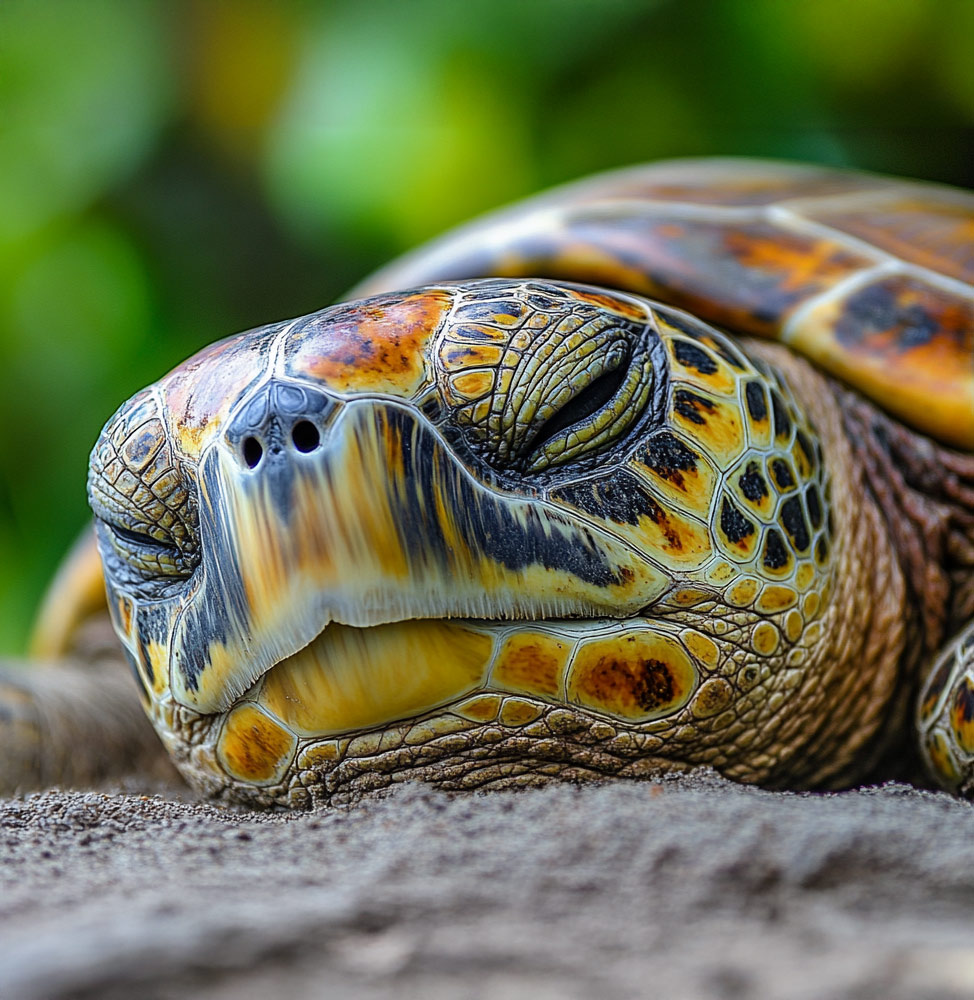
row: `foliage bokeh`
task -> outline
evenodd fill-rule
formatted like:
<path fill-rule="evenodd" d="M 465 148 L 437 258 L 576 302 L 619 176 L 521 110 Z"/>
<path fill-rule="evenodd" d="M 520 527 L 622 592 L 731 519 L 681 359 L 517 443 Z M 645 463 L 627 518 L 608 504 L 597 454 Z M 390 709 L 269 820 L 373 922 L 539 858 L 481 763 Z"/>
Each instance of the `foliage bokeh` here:
<path fill-rule="evenodd" d="M 103 421 L 121 400 L 208 341 L 243 328 L 319 308 L 392 255 L 477 212 L 589 171 L 667 156 L 734 154 L 815 160 L 974 186 L 974 3 L 967 0 L 484 0 L 333 0 L 329 2 L 106 0 L 5 0 L 0 7 L 0 535 L 0 652 L 19 650 L 45 580 L 86 519 L 84 484 L 87 453 Z"/>

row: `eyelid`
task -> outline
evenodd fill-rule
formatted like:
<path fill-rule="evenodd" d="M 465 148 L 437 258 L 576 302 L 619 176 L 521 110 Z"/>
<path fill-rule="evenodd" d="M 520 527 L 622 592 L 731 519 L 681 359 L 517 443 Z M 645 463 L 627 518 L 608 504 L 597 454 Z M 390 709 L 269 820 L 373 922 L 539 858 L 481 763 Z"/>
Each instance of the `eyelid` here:
<path fill-rule="evenodd" d="M 151 578 L 188 579 L 195 567 L 195 562 L 174 543 L 111 521 L 103 520 L 112 549 L 125 563 L 140 574 Z"/>
<path fill-rule="evenodd" d="M 641 416 L 652 394 L 653 382 L 653 370 L 649 353 L 630 364 L 618 389 L 602 407 L 583 419 L 571 424 L 545 441 L 540 449 L 533 452 L 527 465 L 527 472 L 536 472 L 569 461 L 581 452 L 592 453 L 619 437 Z M 592 432 L 583 441 L 577 436 L 587 428 Z"/>
<path fill-rule="evenodd" d="M 117 539 L 142 547 L 178 551 L 178 547 L 173 543 L 159 539 L 148 533 L 135 530 L 113 523 L 108 523 L 108 527 Z"/>

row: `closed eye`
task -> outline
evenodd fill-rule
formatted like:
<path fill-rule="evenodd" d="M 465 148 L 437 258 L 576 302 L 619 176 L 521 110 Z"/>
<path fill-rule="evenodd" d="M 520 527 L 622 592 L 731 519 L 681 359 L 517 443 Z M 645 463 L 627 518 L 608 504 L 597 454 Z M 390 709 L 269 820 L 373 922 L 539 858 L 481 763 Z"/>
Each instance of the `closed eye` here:
<path fill-rule="evenodd" d="M 105 522 L 114 535 L 121 541 L 142 548 L 170 551 L 176 550 L 176 546 L 148 534 L 130 529 L 115 523 Z"/>
<path fill-rule="evenodd" d="M 627 369 L 625 364 L 619 364 L 617 367 L 600 375 L 574 396 L 559 410 L 544 422 L 526 446 L 526 451 L 535 452 L 566 428 L 583 421 L 595 414 L 619 391 L 626 379 Z"/>

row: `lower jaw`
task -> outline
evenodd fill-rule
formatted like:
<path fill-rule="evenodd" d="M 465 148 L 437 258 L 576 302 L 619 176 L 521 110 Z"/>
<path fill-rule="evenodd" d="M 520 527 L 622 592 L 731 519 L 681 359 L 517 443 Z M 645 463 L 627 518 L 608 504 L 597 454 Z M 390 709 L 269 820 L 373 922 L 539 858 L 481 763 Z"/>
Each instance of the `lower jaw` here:
<path fill-rule="evenodd" d="M 211 795 L 264 806 L 306 804 L 331 798 L 340 787 L 367 790 L 407 777 L 459 788 L 504 784 L 533 784 L 559 776 L 568 778 L 659 770 L 662 765 L 655 753 L 689 709 L 687 702 L 699 685 L 697 669 L 685 647 L 687 628 L 648 620 L 502 621 L 409 620 L 362 629 L 333 624 L 301 651 L 272 667 L 224 716 L 194 717 L 199 722 L 161 734 L 187 778 Z M 648 704 L 647 692 L 665 694 Z"/>
<path fill-rule="evenodd" d="M 256 782 L 254 776 L 231 773 L 248 767 L 247 753 L 235 755 L 232 740 L 197 747 L 177 761 L 190 784 L 209 797 L 229 803 L 263 809 L 299 809 L 349 804 L 404 782 L 422 782 L 448 792 L 533 787 L 557 781 L 579 783 L 613 778 L 640 779 L 690 768 L 701 761 L 672 759 L 665 756 L 669 733 L 654 735 L 634 732 L 577 709 L 489 692 L 479 695 L 476 711 L 486 711 L 491 700 L 497 707 L 497 718 L 484 723 L 462 717 L 463 703 L 355 736 L 301 742 L 282 757 L 279 773 Z M 531 721 L 503 720 L 513 709 Z"/>

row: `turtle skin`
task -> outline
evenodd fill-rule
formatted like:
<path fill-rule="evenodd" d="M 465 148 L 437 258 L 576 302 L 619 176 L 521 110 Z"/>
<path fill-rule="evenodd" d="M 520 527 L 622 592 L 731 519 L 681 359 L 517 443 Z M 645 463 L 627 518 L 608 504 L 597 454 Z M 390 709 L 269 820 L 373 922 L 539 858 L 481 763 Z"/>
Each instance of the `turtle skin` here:
<path fill-rule="evenodd" d="M 394 264 L 362 285 L 359 299 L 217 342 L 120 407 L 92 451 L 89 486 L 111 617 L 147 712 L 180 772 L 206 795 L 270 808 L 346 801 L 399 780 L 420 779 L 457 789 L 649 774 L 701 765 L 768 787 L 841 787 L 890 766 L 917 737 L 910 719 L 921 679 L 917 742 L 937 781 L 967 792 L 974 741 L 971 620 L 974 615 L 974 393 L 973 198 L 958 191 L 843 172 L 754 162 L 708 161 L 657 165 L 593 179 L 484 220 Z M 50 632 L 63 647 L 75 633 L 74 584 L 58 591 Z"/>

